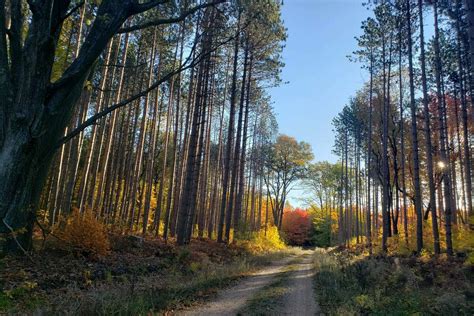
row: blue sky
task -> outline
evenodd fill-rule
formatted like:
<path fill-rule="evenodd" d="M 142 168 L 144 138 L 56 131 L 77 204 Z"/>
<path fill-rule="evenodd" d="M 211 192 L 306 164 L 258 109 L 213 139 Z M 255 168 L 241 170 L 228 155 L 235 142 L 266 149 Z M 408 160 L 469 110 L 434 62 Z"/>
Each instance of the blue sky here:
<path fill-rule="evenodd" d="M 279 131 L 311 144 L 315 155 L 315 160 L 326 160 L 334 162 L 336 158 L 331 152 L 334 139 L 331 122 L 336 115 L 367 79 L 367 74 L 360 69 L 360 65 L 350 62 L 347 58 L 357 47 L 354 37 L 361 33 L 360 27 L 361 21 L 368 17 L 370 13 L 359 0 L 285 0 L 282 10 L 284 23 L 288 30 L 288 38 L 283 54 L 283 59 L 286 65 L 282 74 L 282 80 L 290 83 L 270 90 L 279 125 Z"/>
<path fill-rule="evenodd" d="M 282 12 L 285 25 L 288 30 L 288 38 L 283 54 L 285 65 L 282 75 L 282 80 L 290 83 L 270 90 L 279 126 L 280 132 L 310 143 L 317 161 L 326 160 L 335 162 L 337 158 L 332 153 L 334 138 L 331 121 L 367 79 L 367 74 L 361 69 L 359 64 L 352 63 L 347 58 L 357 47 L 354 37 L 360 35 L 361 31 L 360 26 L 362 21 L 368 17 L 370 13 L 359 0 L 285 0 Z M 305 205 L 303 199 L 306 195 L 302 189 L 293 191 L 290 195 L 290 203 L 294 206 L 300 206 Z"/>

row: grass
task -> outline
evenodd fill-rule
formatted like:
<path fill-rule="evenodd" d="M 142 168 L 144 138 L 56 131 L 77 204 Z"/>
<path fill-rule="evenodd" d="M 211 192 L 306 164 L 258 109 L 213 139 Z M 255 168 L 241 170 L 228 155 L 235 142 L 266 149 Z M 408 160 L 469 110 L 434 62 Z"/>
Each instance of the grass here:
<path fill-rule="evenodd" d="M 408 257 L 404 258 L 379 256 L 370 258 L 363 255 L 355 255 L 348 252 L 317 250 L 315 256 L 314 263 L 317 272 L 315 276 L 315 288 L 317 295 L 317 300 L 323 312 L 328 315 L 413 315 L 470 315 L 474 307 L 473 300 L 474 290 L 472 286 L 473 274 L 472 266 L 464 265 L 460 262 L 450 261 L 441 259 Z"/>
<path fill-rule="evenodd" d="M 241 262 L 230 267 L 220 269 L 211 275 L 204 274 L 186 278 L 182 275 L 177 274 L 161 281 L 167 283 L 138 289 L 134 289 L 132 283 L 128 283 L 126 287 L 118 288 L 110 292 L 98 292 L 91 295 L 92 301 L 96 303 L 92 305 L 83 305 L 79 308 L 80 314 L 123 315 L 144 315 L 150 312 L 159 312 L 176 309 L 185 306 L 191 305 L 212 294 L 220 288 L 227 286 L 240 277 L 246 270 L 245 263 Z"/>
<path fill-rule="evenodd" d="M 198 261 L 193 261 L 188 264 L 177 264 L 181 260 L 185 260 L 178 256 L 173 264 L 156 274 L 142 274 L 135 273 L 112 280 L 108 280 L 102 284 L 85 289 L 80 289 L 59 297 L 57 301 L 52 304 L 43 304 L 37 299 L 31 300 L 32 296 L 25 295 L 29 290 L 25 288 L 17 288 L 12 292 L 0 292 L 0 311 L 11 313 L 18 313 L 22 311 L 37 311 L 40 307 L 42 312 L 51 313 L 110 315 L 146 315 L 151 312 L 158 313 L 177 309 L 196 304 L 214 294 L 220 289 L 232 284 L 237 280 L 254 270 L 269 263 L 275 259 L 287 255 L 283 251 L 260 256 L 245 256 L 237 257 L 230 263 L 219 263 Z"/>
<path fill-rule="evenodd" d="M 254 270 L 288 254 L 288 252 L 280 251 L 257 256 L 253 255 L 241 257 L 230 264 L 225 265 L 209 263 L 205 266 L 191 263 L 187 271 L 179 268 L 171 272 L 166 278 L 162 277 L 158 280 L 148 279 L 135 280 L 135 282 L 127 282 L 126 286 L 107 292 L 97 292 L 90 295 L 89 303 L 78 308 L 81 314 L 122 315 L 142 315 L 170 311 L 198 304 L 213 295 L 219 290 L 231 285 L 239 279 Z M 134 288 L 134 284 L 140 284 L 140 288 Z M 162 284 L 153 286 L 154 281 Z"/>

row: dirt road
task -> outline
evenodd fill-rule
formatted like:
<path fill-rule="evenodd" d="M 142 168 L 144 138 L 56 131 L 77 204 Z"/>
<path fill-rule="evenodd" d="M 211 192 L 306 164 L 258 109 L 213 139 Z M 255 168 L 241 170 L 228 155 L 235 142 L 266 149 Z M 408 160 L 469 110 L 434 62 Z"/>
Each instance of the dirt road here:
<path fill-rule="evenodd" d="M 204 315 L 208 316 L 215 315 L 250 315 L 254 314 L 263 315 L 319 315 L 319 308 L 315 300 L 313 285 L 313 270 L 312 261 L 313 251 L 302 251 L 295 255 L 291 256 L 276 262 L 267 268 L 261 270 L 242 280 L 236 285 L 220 292 L 213 300 L 191 310 L 184 310 L 176 314 L 189 316 Z M 264 305 L 269 306 L 268 310 L 256 309 L 253 307 L 264 302 L 259 302 L 261 296 L 262 301 L 266 301 Z M 267 295 L 266 292 L 270 291 L 278 283 L 278 295 Z"/>
<path fill-rule="evenodd" d="M 289 277 L 289 282 L 287 286 L 288 291 L 284 297 L 284 303 L 280 315 L 320 315 L 320 310 L 315 298 L 313 278 L 314 274 L 313 257 L 313 252 L 311 252 L 303 255 L 300 262 L 292 265 L 292 271 Z"/>

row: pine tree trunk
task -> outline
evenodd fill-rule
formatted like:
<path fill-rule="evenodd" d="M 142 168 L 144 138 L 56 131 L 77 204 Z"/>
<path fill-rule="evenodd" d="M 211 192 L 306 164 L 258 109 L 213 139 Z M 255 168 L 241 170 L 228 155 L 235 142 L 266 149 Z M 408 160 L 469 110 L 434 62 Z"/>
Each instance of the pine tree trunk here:
<path fill-rule="evenodd" d="M 472 188 L 471 159 L 469 145 L 469 133 L 467 103 L 465 95 L 466 91 L 464 84 L 464 73 L 461 50 L 462 36 L 461 27 L 460 25 L 461 15 L 459 11 L 457 13 L 456 27 L 457 31 L 457 55 L 460 86 L 461 102 L 461 111 L 463 126 L 463 133 L 464 165 L 467 198 L 468 210 L 468 215 L 470 219 L 474 214 L 472 196 Z M 474 62 L 474 0 L 465 0 L 468 9 L 469 31 L 470 61 L 470 69 L 471 77 L 474 76 L 473 68 Z M 470 224 L 472 230 L 473 228 Z"/>
<path fill-rule="evenodd" d="M 246 84 L 248 64 L 248 37 L 245 51 L 244 64 L 241 86 L 240 93 L 241 91 L 240 100 L 239 113 L 236 134 L 235 148 L 233 154 L 234 155 L 232 160 L 233 162 L 232 168 L 231 183 L 229 194 L 229 198 L 227 212 L 233 215 L 233 221 L 234 233 L 238 232 L 240 223 L 239 223 L 241 215 L 240 213 L 241 209 L 237 209 L 237 198 L 236 193 L 238 192 L 239 170 L 240 165 L 242 162 L 240 161 L 241 157 L 241 149 L 244 145 L 241 145 L 242 139 L 242 129 L 244 117 L 245 94 L 246 88 Z"/>
<path fill-rule="evenodd" d="M 244 80 L 242 83 L 242 91 L 246 91 L 245 106 L 245 110 L 243 126 L 242 144 L 240 160 L 239 171 L 239 186 L 237 192 L 235 211 L 236 213 L 241 214 L 242 212 L 242 204 L 244 193 L 245 171 L 246 154 L 247 142 L 247 137 L 249 114 L 250 96 L 250 92 L 252 76 L 252 71 L 253 55 L 250 59 L 248 67 L 248 76 L 246 88 L 244 88 Z M 247 39 L 247 50 L 250 50 L 247 37 Z M 244 93 L 242 93 L 241 98 L 244 98 Z M 244 77 L 246 72 L 244 68 Z M 243 220 L 246 221 L 246 216 Z M 237 219 L 237 224 L 239 221 Z"/>
<path fill-rule="evenodd" d="M 367 245 L 369 249 L 369 254 L 372 254 L 372 236 L 371 225 L 372 227 L 371 214 L 372 211 L 371 206 L 371 167 L 372 145 L 372 130 L 373 120 L 372 116 L 373 110 L 373 71 L 374 73 L 373 64 L 373 53 L 371 48 L 370 57 L 370 70 L 369 68 L 370 75 L 369 98 L 369 117 L 367 141 L 367 167 L 366 165 L 367 173 L 367 200 L 366 223 L 366 231 Z"/>
<path fill-rule="evenodd" d="M 416 228 L 417 236 L 417 253 L 420 253 L 423 247 L 423 220 L 421 196 L 420 171 L 418 136 L 417 117 L 417 111 L 415 101 L 414 75 L 413 66 L 412 41 L 411 16 L 411 5 L 409 0 L 407 0 L 407 25 L 408 47 L 409 72 L 410 82 L 410 97 L 411 119 L 412 148 L 413 154 L 413 170 L 414 192 L 414 203 L 417 220 Z"/>
<path fill-rule="evenodd" d="M 223 242 L 224 220 L 226 224 L 225 231 L 226 240 L 229 240 L 230 230 L 230 225 L 232 217 L 232 214 L 226 212 L 228 199 L 227 199 L 231 165 L 232 148 L 234 133 L 235 111 L 236 97 L 237 73 L 238 59 L 240 35 L 240 14 L 239 16 L 234 45 L 233 71 L 231 87 L 230 110 L 228 131 L 224 163 L 221 204 L 220 209 L 220 215 L 219 220 L 217 242 Z"/>
<path fill-rule="evenodd" d="M 440 138 L 440 155 L 441 161 L 445 163 L 445 168 L 442 170 L 444 187 L 445 209 L 445 223 L 446 245 L 447 255 L 452 256 L 453 255 L 452 236 L 451 237 L 452 211 L 452 188 L 451 177 L 448 169 L 449 167 L 449 163 L 447 153 L 447 121 L 445 120 L 446 114 L 446 110 L 445 101 L 442 93 L 441 80 L 442 69 L 441 62 L 439 44 L 438 12 L 437 9 L 437 0 L 433 1 L 434 15 L 435 38 L 434 42 L 435 58 L 435 63 L 436 65 L 435 70 L 437 93 L 438 110 L 439 114 Z M 421 5 L 421 0 L 420 0 L 420 7 Z"/>
<path fill-rule="evenodd" d="M 422 0 L 418 0 L 419 19 L 420 27 L 420 47 L 421 73 L 422 81 L 423 101 L 425 129 L 426 149 L 428 182 L 429 186 L 429 202 L 432 221 L 432 228 L 434 244 L 434 251 L 436 255 L 440 254 L 440 245 L 438 227 L 435 192 L 435 184 L 433 166 L 433 153 L 431 137 L 431 129 L 429 104 L 426 74 L 424 41 L 423 8 Z"/>

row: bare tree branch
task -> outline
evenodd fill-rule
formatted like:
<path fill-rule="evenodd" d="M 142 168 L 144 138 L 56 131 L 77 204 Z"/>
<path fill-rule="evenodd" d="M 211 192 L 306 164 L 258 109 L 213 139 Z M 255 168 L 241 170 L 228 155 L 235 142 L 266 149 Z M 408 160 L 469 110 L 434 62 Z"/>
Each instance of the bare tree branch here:
<path fill-rule="evenodd" d="M 202 4 L 194 7 L 180 14 L 179 16 L 171 18 L 151 20 L 143 23 L 119 29 L 118 33 L 126 33 L 145 28 L 155 26 L 166 24 L 176 23 L 184 20 L 189 16 L 202 9 L 208 7 L 218 4 L 226 2 L 228 0 L 218 0 L 216 1 Z"/>
<path fill-rule="evenodd" d="M 73 8 L 63 16 L 61 17 L 61 21 L 63 21 L 65 20 L 81 7 L 85 4 L 85 1 L 80 1 L 82 2 L 77 3 Z"/>
<path fill-rule="evenodd" d="M 145 3 L 138 3 L 138 1 L 133 5 L 132 10 L 133 14 L 138 14 L 144 12 L 153 8 L 159 5 L 164 4 L 168 2 L 170 2 L 170 0 L 151 0 Z"/>

